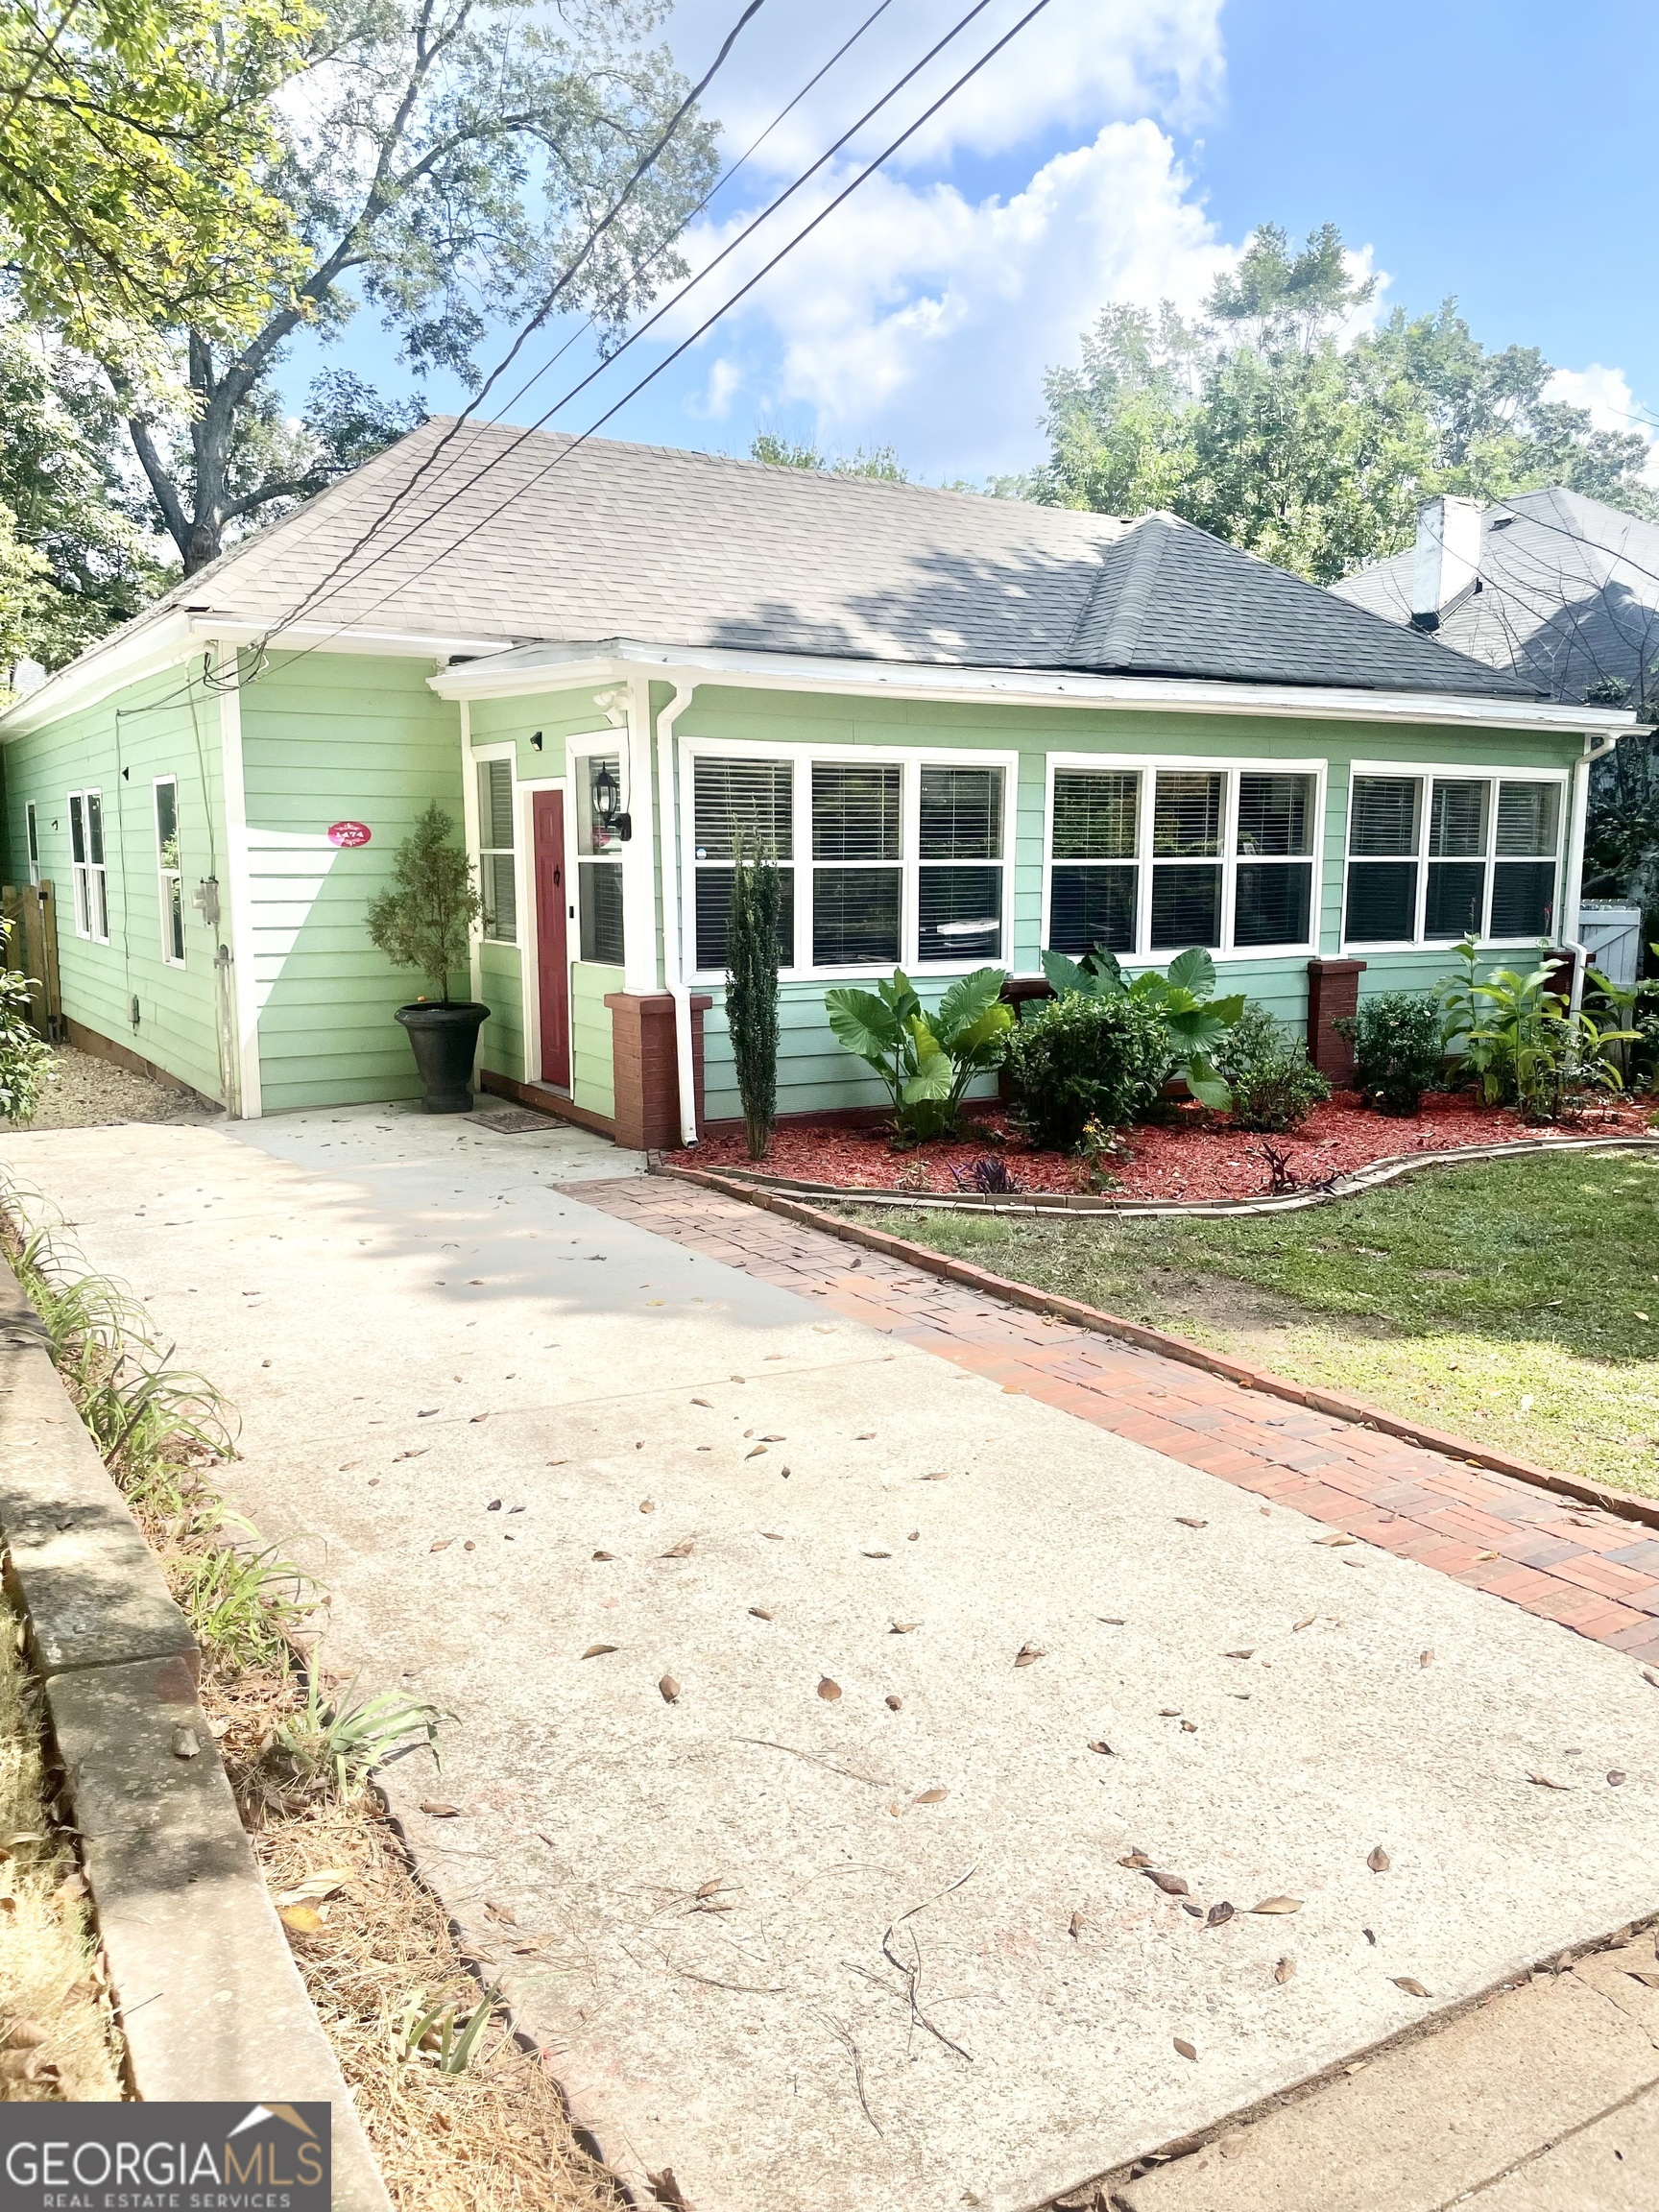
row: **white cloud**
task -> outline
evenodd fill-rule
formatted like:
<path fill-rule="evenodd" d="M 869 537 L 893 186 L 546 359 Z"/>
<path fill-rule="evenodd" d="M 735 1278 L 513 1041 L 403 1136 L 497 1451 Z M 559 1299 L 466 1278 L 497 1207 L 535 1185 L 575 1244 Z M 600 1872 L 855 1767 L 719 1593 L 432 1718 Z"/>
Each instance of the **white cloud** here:
<path fill-rule="evenodd" d="M 951 183 L 875 177 L 718 328 L 701 407 L 739 423 L 782 410 L 810 410 L 820 437 L 832 445 L 894 443 L 914 470 L 970 474 L 1026 467 L 1043 449 L 1036 424 L 1046 367 L 1077 358 L 1079 336 L 1108 299 L 1195 307 L 1235 252 L 1217 239 L 1166 136 L 1150 121 L 1108 124 L 1091 143 L 1053 156 L 1014 195 L 970 200 Z M 738 225 L 705 228 L 693 258 L 704 261 Z M 738 269 L 739 254 L 709 281 L 710 301 Z M 781 233 L 744 267 L 744 275 L 782 239 Z M 827 181 L 812 212 L 833 195 Z"/>
<path fill-rule="evenodd" d="M 1219 0 L 1050 0 L 1050 5 L 984 68 L 902 152 L 903 164 L 939 163 L 957 151 L 984 157 L 1056 133 L 1091 132 L 1107 118 L 1149 115 L 1190 127 L 1218 94 L 1222 64 Z M 791 175 L 815 157 L 939 40 L 963 12 L 960 0 L 892 0 L 888 9 L 754 156 L 757 169 Z M 781 105 L 833 54 L 869 12 L 864 0 L 844 0 L 843 6 L 812 12 L 806 36 L 800 12 L 781 7 L 765 10 L 745 32 L 707 98 L 708 111 L 721 119 L 728 159 L 743 150 L 772 122 Z M 882 113 L 852 150 L 866 156 L 897 135 L 1025 12 L 1030 0 L 995 0 Z M 730 26 L 731 0 L 681 0 L 669 26 L 676 57 L 688 73 L 699 76 Z"/>
<path fill-rule="evenodd" d="M 1659 484 L 1659 444 L 1652 416 L 1640 408 L 1623 371 L 1593 363 L 1581 371 L 1556 370 L 1545 387 L 1544 396 L 1547 400 L 1586 410 L 1596 430 L 1614 432 L 1639 431 L 1647 440 L 1648 455 L 1642 473 L 1647 482 Z"/>

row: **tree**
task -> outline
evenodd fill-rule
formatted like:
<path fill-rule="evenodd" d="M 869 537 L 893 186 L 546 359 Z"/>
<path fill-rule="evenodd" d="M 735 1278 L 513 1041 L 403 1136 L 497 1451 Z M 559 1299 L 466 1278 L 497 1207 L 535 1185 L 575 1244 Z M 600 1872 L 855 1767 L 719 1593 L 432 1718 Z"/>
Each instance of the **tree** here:
<path fill-rule="evenodd" d="M 810 444 L 797 442 L 769 430 L 759 430 L 752 442 L 749 458 L 766 465 L 902 483 L 910 481 L 907 470 L 899 463 L 896 450 L 891 445 L 866 449 L 861 445 L 852 453 L 828 457 Z"/>
<path fill-rule="evenodd" d="M 554 13 L 540 0 L 328 0 L 325 20 L 307 47 L 304 69 L 271 117 L 283 144 L 272 180 L 301 237 L 305 266 L 242 344 L 229 345 L 195 314 L 165 311 L 156 320 L 178 356 L 170 406 L 157 403 L 104 356 L 128 404 L 131 436 L 165 525 L 190 572 L 218 555 L 229 529 L 250 526 L 322 487 L 398 426 L 361 384 L 342 416 L 343 379 L 312 397 L 309 446 L 284 444 L 273 379 L 286 344 L 306 327 L 335 336 L 362 301 L 378 311 L 414 373 L 441 368 L 476 382 L 478 353 L 491 325 L 552 308 L 590 313 L 606 345 L 657 284 L 685 273 L 670 240 L 713 178 L 714 132 L 693 116 L 681 125 L 596 244 L 591 235 L 682 101 L 685 87 L 665 51 L 642 43 L 659 17 L 654 0 L 568 0 Z"/>
<path fill-rule="evenodd" d="M 1597 432 L 1585 412 L 1543 399 L 1551 370 L 1535 348 L 1486 352 L 1451 302 L 1415 321 L 1397 309 L 1373 332 L 1354 327 L 1374 288 L 1353 275 L 1337 229 L 1327 224 L 1296 252 L 1282 229 L 1264 225 L 1254 233 L 1237 269 L 1217 279 L 1200 320 L 1189 323 L 1166 301 L 1156 314 L 1119 303 L 1109 305 L 1083 340 L 1081 368 L 1058 367 L 1046 379 L 1050 459 L 1026 479 L 1002 480 L 994 489 L 1049 503 L 1132 516 L 1160 507 L 1322 584 L 1411 543 L 1419 504 L 1440 492 L 1492 498 L 1555 483 L 1646 515 L 1654 500 L 1637 479 L 1647 450 L 1640 434 Z"/>
<path fill-rule="evenodd" d="M 418 972 L 433 986 L 438 1003 L 450 1005 L 449 977 L 467 967 L 470 930 L 481 915 L 482 903 L 466 852 L 453 841 L 453 822 L 435 802 L 422 810 L 410 833 L 397 848 L 392 883 L 369 903 L 365 925 L 372 943 L 398 969 Z"/>
<path fill-rule="evenodd" d="M 122 358 L 135 384 L 160 369 L 159 330 L 184 321 L 218 339 L 253 328 L 273 292 L 298 272 L 292 221 L 264 176 L 278 151 L 268 105 L 322 25 L 307 0 L 0 0 L 0 252 L 29 311 L 53 322 L 77 345 Z"/>
<path fill-rule="evenodd" d="M 739 830 L 734 848 L 730 912 L 726 1012 L 751 1161 L 763 1158 L 776 1118 L 779 1004 L 781 878 L 774 852 Z"/>

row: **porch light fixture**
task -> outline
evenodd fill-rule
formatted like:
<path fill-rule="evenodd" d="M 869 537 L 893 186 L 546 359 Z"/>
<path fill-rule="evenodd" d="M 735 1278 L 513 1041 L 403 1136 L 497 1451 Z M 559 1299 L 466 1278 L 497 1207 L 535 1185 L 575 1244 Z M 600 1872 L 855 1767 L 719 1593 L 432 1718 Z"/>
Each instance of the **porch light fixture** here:
<path fill-rule="evenodd" d="M 590 788 L 591 803 L 596 819 L 605 830 L 613 830 L 620 840 L 627 841 L 631 836 L 631 819 L 629 814 L 621 809 L 621 790 L 617 776 L 606 760 L 593 771 Z"/>

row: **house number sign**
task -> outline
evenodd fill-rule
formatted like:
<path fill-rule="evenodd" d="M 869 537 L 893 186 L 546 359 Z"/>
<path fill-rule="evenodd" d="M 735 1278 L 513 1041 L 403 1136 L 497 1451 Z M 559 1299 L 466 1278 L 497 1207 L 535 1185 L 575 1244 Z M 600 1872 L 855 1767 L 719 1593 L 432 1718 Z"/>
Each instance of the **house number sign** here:
<path fill-rule="evenodd" d="M 369 826 L 357 821 L 346 820 L 331 825 L 326 832 L 329 843 L 337 848 L 356 849 L 371 843 L 372 831 Z"/>

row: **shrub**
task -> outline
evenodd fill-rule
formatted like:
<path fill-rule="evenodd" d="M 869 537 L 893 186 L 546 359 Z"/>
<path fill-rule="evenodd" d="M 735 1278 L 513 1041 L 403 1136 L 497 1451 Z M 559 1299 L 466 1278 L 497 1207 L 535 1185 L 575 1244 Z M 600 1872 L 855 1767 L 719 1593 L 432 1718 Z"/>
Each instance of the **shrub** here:
<path fill-rule="evenodd" d="M 761 1160 L 776 1119 L 779 998 L 781 880 L 774 854 L 761 847 L 752 847 L 740 830 L 735 843 L 730 911 L 726 1010 L 750 1160 Z"/>
<path fill-rule="evenodd" d="M 1172 1045 L 1171 1071 L 1183 1076 L 1192 1095 L 1214 1109 L 1224 1111 L 1232 1104 L 1228 1087 L 1212 1063 L 1214 1047 L 1242 1013 L 1245 1003 L 1243 994 L 1215 998 L 1216 973 L 1211 954 L 1203 948 L 1190 948 L 1173 959 L 1166 974 L 1154 970 L 1127 978 L 1115 952 L 1097 946 L 1076 962 L 1053 950 L 1042 952 L 1042 966 L 1058 997 L 1076 995 L 1109 999 L 1125 994 L 1156 1009 Z"/>
<path fill-rule="evenodd" d="M 1360 1000 L 1356 1016 L 1337 1019 L 1333 1025 L 1353 1042 L 1356 1058 L 1356 1085 L 1370 1105 L 1386 1114 L 1407 1116 L 1417 1113 L 1423 1093 L 1438 1083 L 1443 1056 L 1441 1017 L 1433 998 L 1424 993 L 1389 992 Z"/>
<path fill-rule="evenodd" d="M 1592 968 L 1586 978 L 1593 994 L 1615 1014 L 1605 1028 L 1586 1008 L 1574 1009 L 1565 996 L 1549 988 L 1553 971 L 1545 963 L 1527 973 L 1501 967 L 1479 978 L 1477 947 L 1467 940 L 1456 949 L 1460 966 L 1436 987 L 1443 1047 L 1463 1042 L 1467 1072 L 1479 1080 L 1486 1102 L 1515 1106 L 1527 1120 L 1548 1121 L 1572 1118 L 1598 1095 L 1623 1089 L 1622 1052 L 1642 1041 L 1638 1028 L 1614 1025 L 1629 1014 L 1634 999 Z"/>
<path fill-rule="evenodd" d="M 872 992 L 852 988 L 833 989 L 825 996 L 830 1026 L 840 1043 L 874 1068 L 889 1091 L 901 1137 L 911 1143 L 954 1133 L 966 1091 L 974 1076 L 999 1067 L 1015 1016 L 999 996 L 1006 975 L 1002 970 L 986 967 L 959 979 L 946 991 L 935 1013 L 926 1013 L 902 969 Z"/>
<path fill-rule="evenodd" d="M 1105 998 L 1068 993 L 1023 1018 L 1008 1043 L 1007 1063 L 1020 1119 L 1035 1142 L 1070 1148 L 1076 1146 L 1091 1120 L 1108 1128 L 1131 1124 L 1151 1110 L 1177 1062 L 1177 1051 L 1156 1004 L 1128 993 Z"/>
<path fill-rule="evenodd" d="M 1330 1096 L 1331 1087 L 1325 1076 L 1310 1062 L 1303 1041 L 1274 1020 L 1263 1006 L 1249 1004 L 1213 1051 L 1214 1069 L 1231 1089 L 1234 1118 L 1241 1129 L 1272 1134 L 1292 1131 L 1304 1121 L 1312 1108 Z"/>
<path fill-rule="evenodd" d="M 435 802 L 427 806 L 396 852 L 392 884 L 369 904 L 365 923 L 372 943 L 398 968 L 422 974 L 440 1004 L 449 1005 L 449 976 L 468 968 L 471 926 L 481 917 L 482 905 L 466 853 L 452 841 L 453 823 Z"/>

